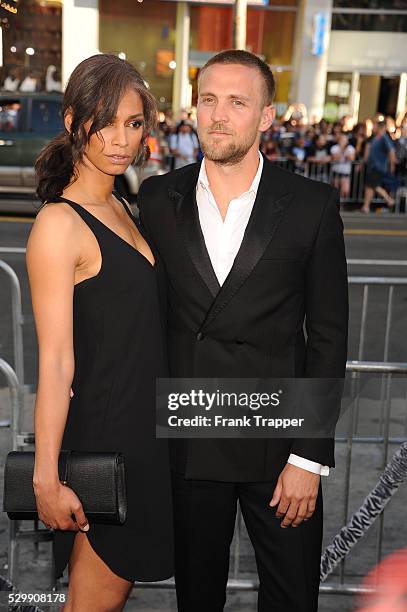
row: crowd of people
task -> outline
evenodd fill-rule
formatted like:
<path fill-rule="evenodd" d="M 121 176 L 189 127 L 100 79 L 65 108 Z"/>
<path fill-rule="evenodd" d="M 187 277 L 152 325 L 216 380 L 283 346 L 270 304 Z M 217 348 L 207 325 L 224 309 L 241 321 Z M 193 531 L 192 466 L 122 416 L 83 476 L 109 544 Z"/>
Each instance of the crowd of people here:
<path fill-rule="evenodd" d="M 405 179 L 407 167 L 407 114 L 403 117 L 398 126 L 393 118 L 379 115 L 374 118 L 353 125 L 350 116 L 345 116 L 339 121 L 330 124 L 325 120 L 309 125 L 299 125 L 296 120 L 276 120 L 270 130 L 263 136 L 262 151 L 269 159 L 277 162 L 285 161 L 290 169 L 330 182 L 340 190 L 342 201 L 350 199 L 352 180 L 360 179 L 363 173 L 363 212 L 369 212 L 375 192 L 382 198 L 389 207 L 394 207 L 394 194 Z"/>
<path fill-rule="evenodd" d="M 298 112 L 275 119 L 272 126 L 262 137 L 261 150 L 268 159 L 288 169 L 332 184 L 339 189 L 342 203 L 351 202 L 362 205 L 361 211 L 368 213 L 375 194 L 390 208 L 394 207 L 395 198 L 398 188 L 404 185 L 407 179 L 407 111 L 398 120 L 380 115 L 355 124 L 350 116 L 345 116 L 340 120 L 331 123 L 323 119 L 315 123 L 310 123 Z M 153 156 L 153 162 L 162 163 L 169 169 L 182 167 L 202 157 L 196 132 L 194 113 L 183 111 L 177 119 L 171 112 L 160 116 L 160 151 L 158 158 Z"/>

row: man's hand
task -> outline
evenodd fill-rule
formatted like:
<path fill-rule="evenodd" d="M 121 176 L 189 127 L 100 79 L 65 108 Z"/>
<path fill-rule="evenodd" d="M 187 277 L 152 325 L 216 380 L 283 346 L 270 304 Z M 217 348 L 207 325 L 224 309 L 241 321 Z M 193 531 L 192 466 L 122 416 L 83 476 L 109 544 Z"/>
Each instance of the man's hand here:
<path fill-rule="evenodd" d="M 271 500 L 269 504 L 272 507 L 279 504 L 275 516 L 279 518 L 284 517 L 280 527 L 285 528 L 289 526 L 296 527 L 304 520 L 308 520 L 314 512 L 317 498 L 320 480 L 320 475 L 311 472 L 287 463 L 280 475 Z"/>

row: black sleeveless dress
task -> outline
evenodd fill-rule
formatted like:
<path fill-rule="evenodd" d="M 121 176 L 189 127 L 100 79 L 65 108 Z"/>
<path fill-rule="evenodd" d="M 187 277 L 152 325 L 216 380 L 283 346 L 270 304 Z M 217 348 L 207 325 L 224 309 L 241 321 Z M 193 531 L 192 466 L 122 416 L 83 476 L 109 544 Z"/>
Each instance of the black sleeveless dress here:
<path fill-rule="evenodd" d="M 155 438 L 155 378 L 168 376 L 159 303 L 158 278 L 160 263 L 155 252 L 155 267 L 139 252 L 80 205 L 61 197 L 56 200 L 68 203 L 80 216 L 96 237 L 102 255 L 102 266 L 98 274 L 75 285 L 73 303 L 74 346 L 75 368 L 72 387 L 74 394 L 71 400 L 61 448 L 74 450 L 123 452 L 125 460 L 127 495 L 127 519 L 123 525 L 91 524 L 86 536 L 94 550 L 116 575 L 130 581 L 156 581 L 166 579 L 173 575 L 173 533 L 169 462 L 167 440 Z M 61 576 L 69 560 L 76 532 L 55 530 L 53 544 L 56 579 Z M 120 200 L 131 219 L 137 224 L 125 203 Z"/>

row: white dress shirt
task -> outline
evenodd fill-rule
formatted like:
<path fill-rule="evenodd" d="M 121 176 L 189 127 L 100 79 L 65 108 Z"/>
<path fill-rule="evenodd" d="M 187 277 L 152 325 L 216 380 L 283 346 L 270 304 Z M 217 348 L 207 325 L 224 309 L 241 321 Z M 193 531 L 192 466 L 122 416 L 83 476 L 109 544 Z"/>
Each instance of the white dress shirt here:
<path fill-rule="evenodd" d="M 200 223 L 206 246 L 213 268 L 220 285 L 223 284 L 231 269 L 235 258 L 240 247 L 254 204 L 263 169 L 263 158 L 259 151 L 259 163 L 257 172 L 249 189 L 238 197 L 230 201 L 224 222 L 211 190 L 205 168 L 205 158 L 202 162 L 196 188 L 196 197 Z M 289 454 L 288 463 L 321 475 L 329 475 L 329 467 L 309 460 L 294 454 Z"/>

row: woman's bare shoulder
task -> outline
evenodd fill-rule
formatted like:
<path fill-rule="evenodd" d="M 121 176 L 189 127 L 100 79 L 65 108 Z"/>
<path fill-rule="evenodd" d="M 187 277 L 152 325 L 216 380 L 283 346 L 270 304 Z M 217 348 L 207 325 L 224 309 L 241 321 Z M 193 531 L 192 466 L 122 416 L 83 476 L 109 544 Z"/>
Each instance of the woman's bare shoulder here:
<path fill-rule="evenodd" d="M 55 230 L 59 235 L 76 229 L 81 225 L 79 216 L 66 202 L 50 202 L 43 205 L 37 214 L 34 224 L 34 227 L 40 228 L 45 231 L 51 230 Z"/>
<path fill-rule="evenodd" d="M 49 247 L 56 251 L 68 244 L 74 249 L 77 242 L 78 232 L 81 228 L 78 216 L 71 208 L 68 204 L 58 202 L 54 203 L 50 202 L 43 206 L 38 213 L 34 222 L 27 245 L 27 252 L 33 249 L 44 248 Z"/>
<path fill-rule="evenodd" d="M 42 205 L 42 206 L 37 214 L 35 224 L 38 221 L 50 223 L 56 222 L 69 223 L 70 219 L 72 222 L 77 216 L 76 214 L 68 204 L 64 202 L 47 202 L 47 203 Z"/>

